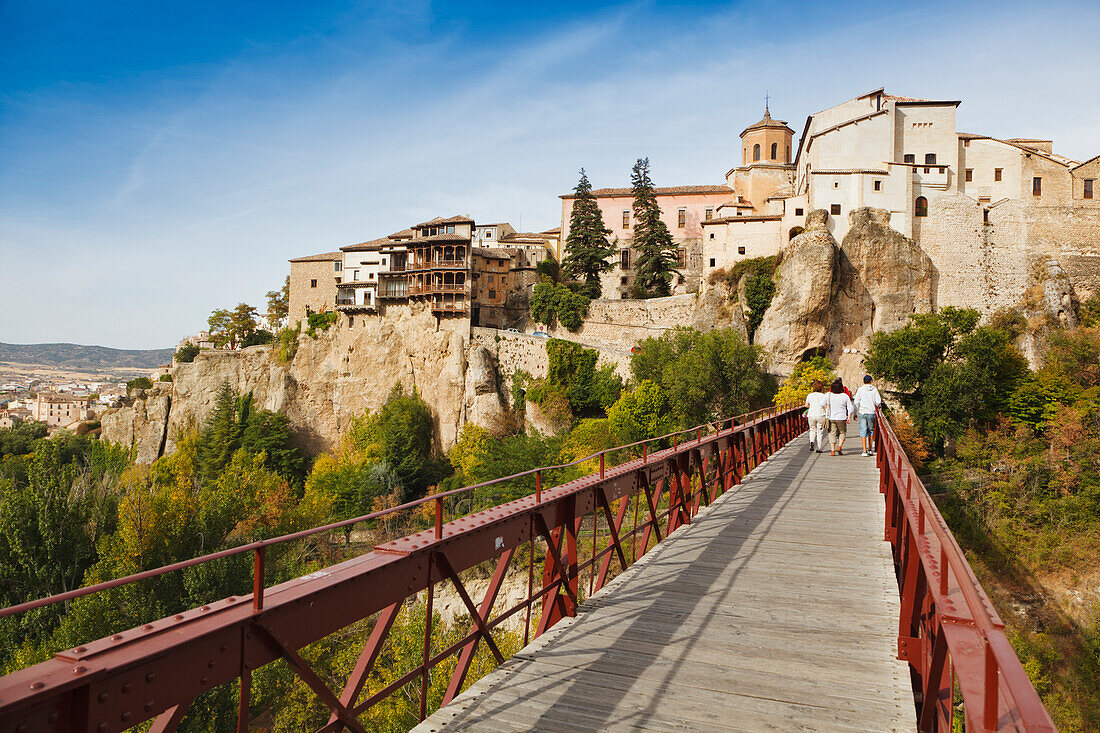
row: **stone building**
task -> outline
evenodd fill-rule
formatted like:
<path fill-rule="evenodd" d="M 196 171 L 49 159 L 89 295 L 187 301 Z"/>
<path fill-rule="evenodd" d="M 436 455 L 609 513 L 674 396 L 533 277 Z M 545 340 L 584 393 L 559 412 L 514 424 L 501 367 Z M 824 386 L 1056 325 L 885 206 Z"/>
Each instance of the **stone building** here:
<path fill-rule="evenodd" d="M 338 251 L 319 254 L 290 260 L 290 280 L 288 304 L 289 322 L 294 325 L 306 317 L 307 308 L 315 313 L 335 309 L 337 294 L 337 286 L 342 279 L 343 253 Z"/>
<path fill-rule="evenodd" d="M 792 161 L 785 153 L 793 131 L 766 110 L 764 118 L 741 133 L 742 165 L 726 174 L 733 198 L 718 217 L 703 222 L 703 273 L 730 266 L 743 259 L 775 254 L 804 227 L 810 210 L 823 210 L 828 214 L 827 229 L 840 242 L 852 226 L 848 214 L 864 207 L 888 211 L 890 228 L 913 240 L 930 257 L 936 272 L 935 306 L 972 305 L 987 311 L 1017 304 L 1034 261 L 1049 255 L 1059 262 L 1083 294 L 1100 285 L 1100 199 L 1095 198 L 1095 180 L 1100 177 L 1100 157 L 1080 163 L 1054 153 L 1052 141 L 1027 138 L 998 139 L 956 130 L 957 100 L 930 100 L 890 95 L 880 88 L 808 117 Z"/>
<path fill-rule="evenodd" d="M 56 394 L 39 393 L 31 411 L 34 420 L 45 423 L 49 426 L 58 426 L 63 427 L 82 420 L 86 420 L 94 417 L 94 412 L 90 406 L 90 398 Z"/>
<path fill-rule="evenodd" d="M 473 251 L 472 286 L 472 304 L 471 322 L 472 326 L 492 327 L 500 329 L 505 327 L 505 308 L 509 287 L 509 278 L 510 264 L 513 258 L 506 250 L 498 248 L 479 247 Z"/>

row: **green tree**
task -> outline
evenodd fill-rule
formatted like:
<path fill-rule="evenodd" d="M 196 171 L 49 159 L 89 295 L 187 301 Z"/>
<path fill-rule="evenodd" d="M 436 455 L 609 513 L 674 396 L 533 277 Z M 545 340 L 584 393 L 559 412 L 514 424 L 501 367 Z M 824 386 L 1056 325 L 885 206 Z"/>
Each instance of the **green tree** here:
<path fill-rule="evenodd" d="M 581 293 L 575 292 L 566 285 L 545 277 L 535 286 L 531 301 L 531 313 L 534 320 L 552 327 L 556 321 L 573 332 L 581 326 L 588 310 L 589 298 Z"/>
<path fill-rule="evenodd" d="M 566 242 L 566 256 L 562 264 L 567 275 L 575 279 L 584 279 L 583 294 L 591 299 L 599 298 L 602 293 L 600 274 L 611 269 L 614 264 L 607 259 L 615 252 L 606 236 L 612 232 L 606 227 L 586 173 L 582 167 L 579 181 L 574 190 L 575 194 L 572 207 L 569 232 Z"/>
<path fill-rule="evenodd" d="M 711 420 L 735 416 L 769 405 L 776 390 L 776 379 L 767 372 L 765 354 L 759 347 L 746 344 L 740 334 L 732 329 L 718 329 L 704 332 L 686 328 L 679 328 L 655 338 L 646 339 L 637 345 L 631 359 L 631 371 L 636 384 L 648 380 L 660 386 L 668 397 L 670 413 L 677 427 L 686 428 Z"/>
<path fill-rule="evenodd" d="M 200 350 L 199 345 L 188 343 L 179 347 L 176 351 L 174 357 L 174 361 L 181 363 L 192 363 Z"/>
<path fill-rule="evenodd" d="M 250 334 L 256 330 L 258 324 L 256 318 L 257 312 L 254 307 L 244 303 L 239 303 L 233 310 L 215 309 L 208 319 L 208 325 L 212 340 L 219 347 L 227 346 L 235 348 Z"/>
<path fill-rule="evenodd" d="M 267 306 L 266 320 L 271 331 L 276 332 L 285 326 L 289 313 L 289 298 L 290 278 L 288 274 L 281 289 L 266 292 Z"/>
<path fill-rule="evenodd" d="M 650 175 L 648 157 L 637 161 L 632 172 L 634 227 L 632 243 L 638 254 L 634 267 L 636 284 L 650 296 L 668 296 L 671 292 L 672 275 L 676 272 L 676 250 L 667 227 L 661 219 L 661 214 Z"/>
<path fill-rule="evenodd" d="M 667 400 L 660 386 L 649 380 L 642 380 L 634 389 L 624 393 L 608 412 L 608 423 L 617 443 L 622 444 L 631 443 L 668 434 L 674 430 L 673 418 L 669 413 Z"/>
<path fill-rule="evenodd" d="M 914 423 L 925 436 L 942 447 L 943 441 L 954 438 L 969 428 L 991 424 L 999 413 L 1008 411 L 1014 390 L 1027 373 L 1026 362 L 1012 345 L 1010 335 L 992 326 L 977 326 L 981 315 L 975 310 L 948 307 L 934 314 L 914 315 L 908 325 L 892 333 L 877 333 L 872 337 L 865 364 L 869 372 L 895 385 L 900 400 L 910 413 Z"/>
<path fill-rule="evenodd" d="M 773 399 L 775 406 L 786 405 L 793 403 L 803 404 L 806 398 L 811 391 L 814 382 L 819 381 L 828 386 L 836 377 L 835 366 L 825 356 L 816 356 L 809 360 L 797 364 L 791 375 L 783 382 Z"/>

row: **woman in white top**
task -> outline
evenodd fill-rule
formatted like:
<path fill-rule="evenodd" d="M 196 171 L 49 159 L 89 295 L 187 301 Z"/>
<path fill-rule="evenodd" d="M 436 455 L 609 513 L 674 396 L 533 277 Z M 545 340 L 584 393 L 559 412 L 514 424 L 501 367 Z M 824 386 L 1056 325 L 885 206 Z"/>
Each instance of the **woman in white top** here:
<path fill-rule="evenodd" d="M 810 440 L 809 447 L 811 451 L 823 452 L 828 428 L 828 420 L 826 414 L 826 403 L 825 384 L 818 380 L 813 383 L 812 390 L 807 396 L 805 404 L 807 408 L 807 418 L 809 426 Z"/>
<path fill-rule="evenodd" d="M 846 433 L 846 427 L 847 423 L 855 413 L 855 407 L 851 399 L 844 391 L 842 380 L 838 378 L 831 384 L 830 393 L 826 395 L 826 412 L 829 423 L 830 455 L 843 455 L 842 449 Z"/>

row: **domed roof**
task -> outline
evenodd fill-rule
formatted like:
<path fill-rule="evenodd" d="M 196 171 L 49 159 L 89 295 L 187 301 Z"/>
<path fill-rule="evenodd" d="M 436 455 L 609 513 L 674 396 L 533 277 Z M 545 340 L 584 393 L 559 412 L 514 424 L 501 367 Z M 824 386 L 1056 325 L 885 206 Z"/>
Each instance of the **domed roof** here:
<path fill-rule="evenodd" d="M 756 123 L 746 128 L 740 135 L 742 138 L 747 133 L 754 130 L 765 128 L 779 128 L 786 129 L 792 136 L 794 133 L 793 129 L 789 128 L 786 121 L 778 120 L 773 119 L 770 115 L 770 111 L 767 104 L 766 105 L 764 117 Z"/>

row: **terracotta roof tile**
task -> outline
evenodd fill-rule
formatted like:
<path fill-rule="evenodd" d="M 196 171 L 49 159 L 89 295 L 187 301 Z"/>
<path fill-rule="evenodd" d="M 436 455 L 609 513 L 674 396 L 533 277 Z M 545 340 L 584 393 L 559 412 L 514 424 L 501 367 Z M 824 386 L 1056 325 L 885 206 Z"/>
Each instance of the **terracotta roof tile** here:
<path fill-rule="evenodd" d="M 694 195 L 717 194 L 730 194 L 730 188 L 726 185 L 691 185 L 693 186 L 654 187 L 655 195 Z M 614 197 L 633 196 L 633 188 L 602 188 L 593 190 L 592 194 L 596 197 Z M 575 198 L 574 194 L 570 193 L 558 197 L 564 199 L 570 199 Z"/>
<path fill-rule="evenodd" d="M 757 215 L 755 216 L 741 216 L 723 217 L 715 219 L 707 220 L 701 222 L 702 226 L 721 224 L 743 222 L 776 221 L 780 221 L 783 217 L 780 215 Z"/>
<path fill-rule="evenodd" d="M 418 224 L 412 227 L 413 230 L 441 224 L 463 224 L 467 223 L 472 224 L 475 222 L 467 216 L 459 215 L 446 218 L 437 217 L 429 221 Z"/>
<path fill-rule="evenodd" d="M 337 252 L 333 252 L 318 254 L 304 257 L 294 258 L 287 261 L 292 263 L 305 262 L 322 262 L 327 261 L 331 262 L 341 260 L 343 255 L 338 251 Z"/>
<path fill-rule="evenodd" d="M 345 246 L 341 248 L 341 251 L 347 252 L 356 251 L 367 251 L 379 249 L 384 244 L 390 244 L 391 240 L 387 237 L 368 241 Z"/>

